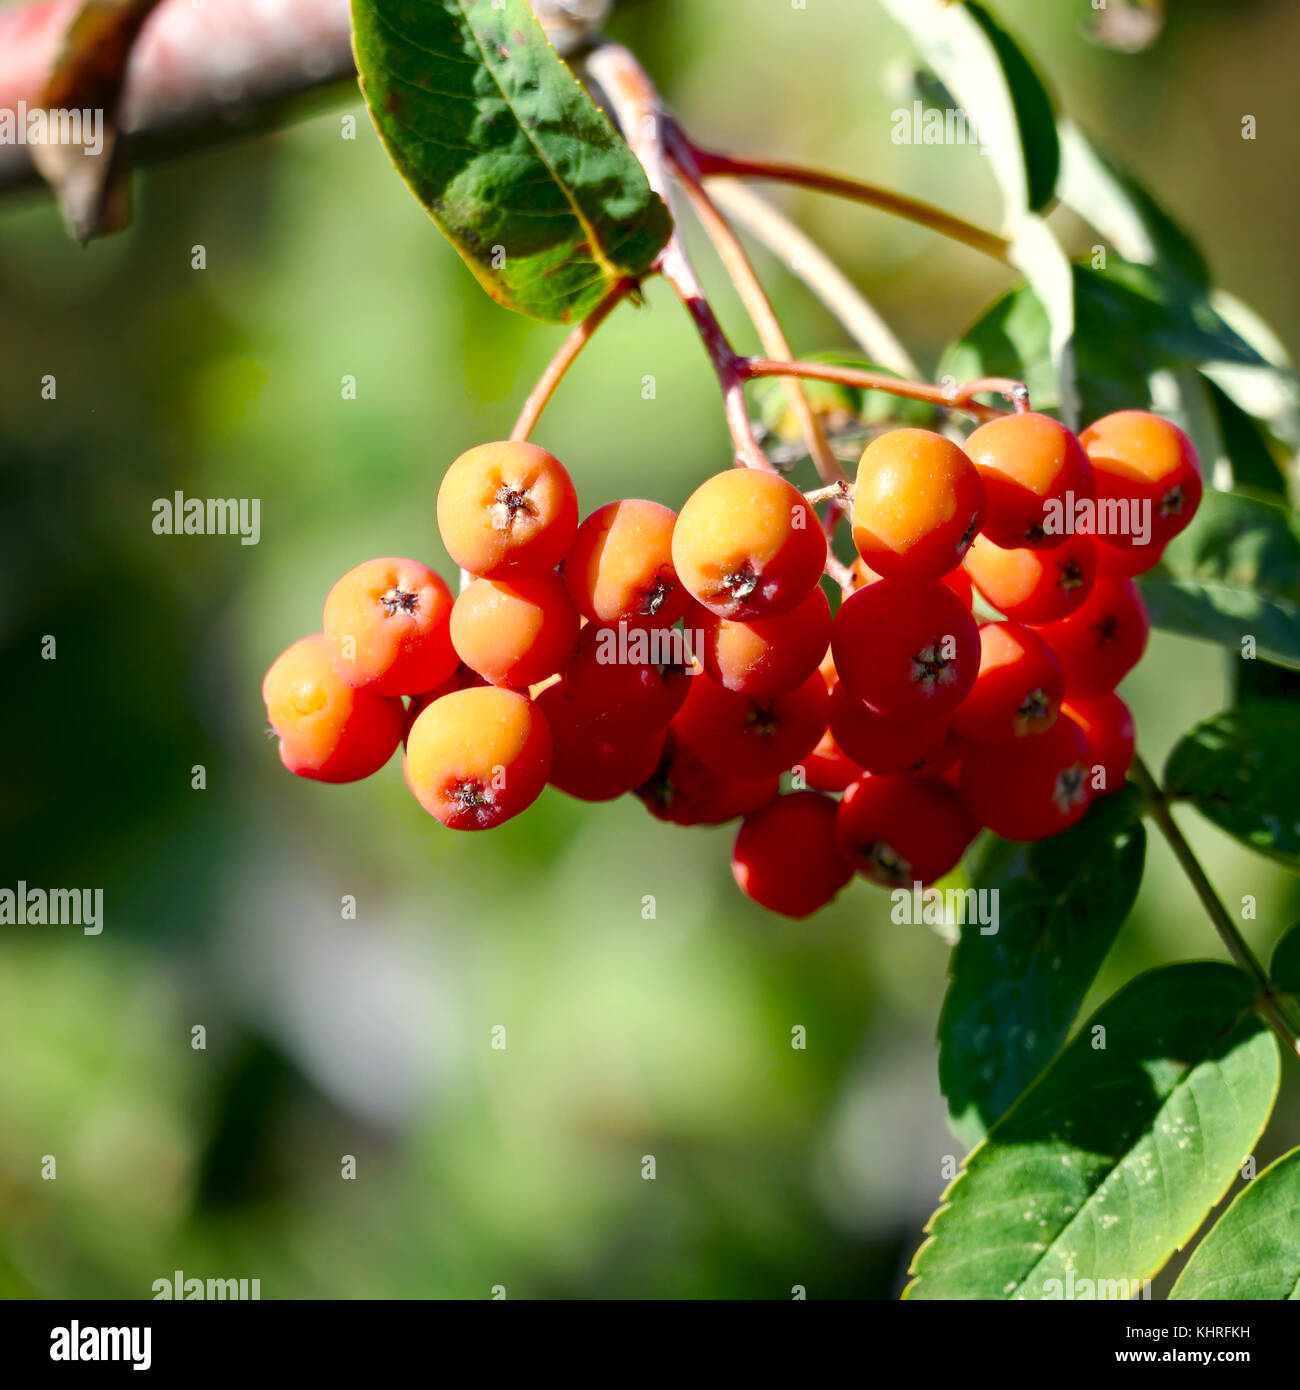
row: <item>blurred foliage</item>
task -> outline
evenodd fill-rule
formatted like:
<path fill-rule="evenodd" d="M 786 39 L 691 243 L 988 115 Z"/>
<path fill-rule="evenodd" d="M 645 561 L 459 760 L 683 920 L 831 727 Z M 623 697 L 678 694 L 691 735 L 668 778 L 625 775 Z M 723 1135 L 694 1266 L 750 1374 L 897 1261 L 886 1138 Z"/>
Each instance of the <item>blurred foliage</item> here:
<path fill-rule="evenodd" d="M 258 683 L 275 653 L 316 623 L 331 580 L 370 554 L 414 554 L 444 569 L 432 510 L 441 469 L 468 444 L 500 435 L 558 337 L 494 306 L 413 202 L 355 103 L 355 142 L 332 110 L 293 130 L 182 160 L 137 177 L 137 222 L 126 235 L 80 250 L 65 240 L 52 205 L 34 196 L 0 209 L 0 882 L 104 888 L 104 934 L 8 927 L 0 939 L 0 1295 L 145 1297 L 169 1275 L 261 1278 L 263 1297 L 465 1296 L 708 1297 L 891 1296 L 959 1146 L 946 1127 L 932 1040 L 946 981 L 946 946 L 928 929 L 891 926 L 885 897 L 858 883 L 814 923 L 794 927 L 761 914 L 730 885 L 727 829 L 683 832 L 652 822 L 635 802 L 587 809 L 550 791 L 529 815 L 484 838 L 443 833 L 409 800 L 398 767 L 339 791 L 287 778 L 264 734 Z M 1292 258 L 1299 134 L 1287 111 L 1300 13 L 1280 3 L 1176 4 L 1154 49 L 1123 57 L 1087 39 L 1090 5 L 998 5 L 1080 124 L 1138 173 L 1202 243 L 1221 282 L 1264 309 L 1287 342 L 1300 338 Z M 756 147 L 862 173 L 988 223 L 999 206 L 986 164 L 973 149 L 892 146 L 889 115 L 909 64 L 901 34 L 862 0 L 761 8 L 741 27 L 733 0 L 646 0 L 618 12 L 611 29 L 639 49 L 686 124 L 718 146 Z M 685 318 L 656 283 L 643 310 L 620 310 L 566 382 L 538 436 L 569 464 L 586 510 L 629 492 L 673 504 L 730 457 L 715 388 Z M 801 194 L 784 200 L 844 263 L 925 365 L 1011 282 L 998 267 L 913 227 Z M 1148 761 L 1158 764 L 1183 730 L 1229 703 L 1232 672 L 1214 648 L 1163 635 L 1127 684 Z M 1153 843 L 1144 888 L 1082 1015 L 1141 968 L 1221 952 L 1164 846 Z M 1300 913 L 1294 878 L 1190 817 L 1188 831 L 1228 903 L 1257 897 L 1250 933 L 1262 953 Z M 153 535 L 150 503 L 174 493 L 261 498 L 262 541 Z M 828 319 L 779 268 L 759 257 L 795 343 L 845 348 Z M 1285 1094 L 1260 1166 L 1300 1137 Z M 1259 141 L 1241 142 L 1242 112 L 1259 116 Z M 734 295 L 718 292 L 724 318 L 738 324 Z"/>

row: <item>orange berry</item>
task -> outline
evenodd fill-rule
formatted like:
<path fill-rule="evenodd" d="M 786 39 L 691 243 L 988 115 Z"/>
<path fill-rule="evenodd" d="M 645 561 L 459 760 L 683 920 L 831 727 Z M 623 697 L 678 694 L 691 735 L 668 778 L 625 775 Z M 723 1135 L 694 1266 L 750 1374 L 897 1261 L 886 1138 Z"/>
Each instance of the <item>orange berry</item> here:
<path fill-rule="evenodd" d="M 457 664 L 448 629 L 453 599 L 445 581 L 421 562 L 398 558 L 381 558 L 359 564 L 340 578 L 328 593 L 323 609 L 323 628 L 336 670 L 350 685 L 384 695 L 407 695 L 430 689 L 448 678 Z"/>
<path fill-rule="evenodd" d="M 1087 600 L 1068 617 L 1040 628 L 1041 637 L 1055 651 L 1064 672 L 1065 688 L 1071 697 L 1081 697 L 1111 691 L 1141 659 L 1149 637 L 1149 617 L 1137 587 L 1132 580 L 1097 582 Z"/>
<path fill-rule="evenodd" d="M 740 890 L 759 905 L 787 917 L 800 921 L 829 903 L 850 880 L 854 869 L 835 844 L 836 801 L 815 791 L 798 791 L 778 798 L 761 809 L 746 816 L 738 832 L 731 855 L 732 873 Z"/>
<path fill-rule="evenodd" d="M 1087 743 L 1092 765 L 1090 784 L 1096 795 L 1107 795 L 1122 789 L 1135 753 L 1135 724 L 1129 707 L 1118 695 L 1112 691 L 1077 699 L 1066 699 L 1061 711 L 1078 725 Z"/>
<path fill-rule="evenodd" d="M 696 653 L 710 678 L 727 689 L 756 696 L 779 693 L 799 687 L 818 667 L 827 650 L 833 624 L 829 604 L 820 584 L 796 607 L 773 617 L 743 622 L 725 618 L 701 608 L 702 648 Z"/>
<path fill-rule="evenodd" d="M 969 809 L 980 823 L 1005 839 L 1033 842 L 1056 834 L 1080 820 L 1091 801 L 1090 778 L 1091 763 L 1088 745 L 1078 725 L 1063 713 L 1046 733 L 1002 744 L 971 745 L 962 757 L 960 791 Z"/>
<path fill-rule="evenodd" d="M 959 564 L 984 520 L 986 497 L 984 484 L 966 452 L 943 436 L 923 429 L 899 428 L 877 437 L 863 451 L 857 473 L 852 516 L 853 542 L 868 566 L 887 578 L 918 580 L 938 579 Z"/>
<path fill-rule="evenodd" d="M 693 679 L 688 697 L 672 726 L 679 740 L 707 765 L 724 777 L 746 780 L 779 773 L 793 767 L 815 748 L 827 726 L 828 693 L 823 678 L 815 670 L 800 687 L 787 693 L 757 697 L 730 692 L 703 675 Z"/>
<path fill-rule="evenodd" d="M 690 600 L 672 565 L 672 541 L 677 514 L 656 502 L 632 499 L 607 504 L 591 514 L 581 523 L 564 559 L 563 576 L 574 603 L 588 619 L 608 626 L 623 621 L 634 625 L 668 627 L 682 617 Z"/>
<path fill-rule="evenodd" d="M 1022 624 L 1007 621 L 986 623 L 980 626 L 981 654 L 979 673 L 970 692 L 952 716 L 952 728 L 963 738 L 978 743 L 995 743 L 1032 736 L 1046 731 L 1056 720 L 1065 690 L 1065 677 L 1056 654 L 1040 634 Z"/>
<path fill-rule="evenodd" d="M 829 554 L 819 518 L 800 492 L 777 474 L 738 468 L 716 475 L 697 488 L 683 506 L 673 533 L 672 556 L 678 576 L 698 602 L 723 617 L 745 621 L 785 612 L 802 602 L 819 580 Z"/>
<path fill-rule="evenodd" d="M 1002 549 L 981 535 L 972 546 L 964 563 L 975 587 L 988 602 L 1010 620 L 1035 625 L 1054 621 L 1077 609 L 1090 593 L 1096 573 L 1096 551 L 1090 539 L 1076 534 L 1052 550 Z"/>
<path fill-rule="evenodd" d="M 534 703 L 520 693 L 489 686 L 470 688 L 448 694 L 426 707 L 417 717 L 408 734 L 404 770 L 408 784 L 421 805 L 447 827 L 464 831 L 492 828 L 529 807 L 546 784 L 551 762 L 552 739 L 548 724 Z"/>
<path fill-rule="evenodd" d="M 262 692 L 269 723 L 280 740 L 280 757 L 285 767 L 299 776 L 334 783 L 358 780 L 378 770 L 394 752 L 400 740 L 406 715 L 400 699 L 349 686 L 336 670 L 331 659 L 330 646 L 323 634 L 314 634 L 291 645 L 272 664 L 264 677 Z"/>
<path fill-rule="evenodd" d="M 838 682 L 831 690 L 829 709 L 830 732 L 843 752 L 858 767 L 874 774 L 886 774 L 920 770 L 935 763 L 945 745 L 949 726 L 944 718 L 907 725 L 894 724 L 884 720 L 848 693 Z"/>
<path fill-rule="evenodd" d="M 1201 465 L 1194 447 L 1184 432 L 1171 422 L 1144 410 L 1124 410 L 1106 416 L 1085 429 L 1079 439 L 1095 470 L 1098 519 L 1096 533 L 1109 545 L 1126 550 L 1162 547 L 1190 523 L 1199 505 L 1203 489 Z"/>
<path fill-rule="evenodd" d="M 992 420 L 973 431 L 965 446 L 987 489 L 988 509 L 983 531 L 985 538 L 1002 547 L 1052 548 L 1063 543 L 1074 528 L 1075 503 L 1093 501 L 1095 490 L 1094 472 L 1077 438 L 1066 426 L 1043 414 L 1024 412 Z"/>
<path fill-rule="evenodd" d="M 950 589 L 937 580 L 914 584 L 884 578 L 855 592 L 840 607 L 833 622 L 832 649 L 840 680 L 847 694 L 870 707 L 879 717 L 897 723 L 918 723 L 943 718 L 961 702 L 975 680 L 979 663 L 979 633 L 974 618 Z"/>
<path fill-rule="evenodd" d="M 860 875 L 890 889 L 929 884 L 954 869 L 979 829 L 956 792 L 936 778 L 901 774 L 886 776 L 867 775 L 849 787 L 839 805 L 836 822 L 837 844 Z"/>
<path fill-rule="evenodd" d="M 437 499 L 438 526 L 446 550 L 457 565 L 475 575 L 489 577 L 535 573 L 554 568 L 564 556 L 578 525 L 577 499 L 572 480 L 562 464 L 544 449 L 529 443 L 506 441 L 477 445 L 455 460 L 444 475 Z"/>
<path fill-rule="evenodd" d="M 971 581 L 964 568 L 960 564 L 938 580 L 951 590 L 967 609 L 971 609 L 973 602 L 973 589 Z M 850 566 L 851 585 L 854 591 L 883 577 L 870 567 L 859 555 Z"/>
<path fill-rule="evenodd" d="M 511 580 L 477 579 L 456 598 L 450 621 L 451 640 L 461 661 L 495 685 L 526 687 L 560 671 L 574 649 L 579 629 L 579 617 L 561 581 L 552 571 Z"/>
<path fill-rule="evenodd" d="M 755 778 L 726 778 L 708 767 L 679 741 L 674 731 L 669 729 L 658 767 L 646 783 L 636 790 L 637 796 L 657 819 L 683 826 L 719 824 L 759 808 L 775 799 L 780 789 L 779 775 L 771 774 Z"/>

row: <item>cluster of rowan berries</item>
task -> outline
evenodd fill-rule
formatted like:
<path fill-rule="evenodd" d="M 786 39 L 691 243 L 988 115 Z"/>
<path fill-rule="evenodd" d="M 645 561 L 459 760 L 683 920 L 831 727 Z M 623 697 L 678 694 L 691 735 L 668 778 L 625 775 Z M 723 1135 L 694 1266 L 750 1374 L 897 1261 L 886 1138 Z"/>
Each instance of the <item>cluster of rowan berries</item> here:
<path fill-rule="evenodd" d="M 740 889 L 770 910 L 801 919 L 831 900 L 856 872 L 888 888 L 928 884 L 953 869 L 981 826 L 1012 840 L 1039 840 L 1075 824 L 1095 795 L 1119 789 L 1134 753 L 1133 718 L 1114 688 L 1144 652 L 1148 618 L 1133 581 L 1191 519 L 1202 493 L 1199 460 L 1183 432 L 1146 411 L 1116 412 L 1076 436 L 1053 418 L 1024 411 L 983 424 L 961 445 L 927 429 L 895 428 L 867 445 L 852 489 L 853 583 L 834 615 L 821 581 L 828 559 L 827 533 L 808 499 L 780 474 L 735 468 L 706 480 L 677 513 L 651 500 L 624 500 L 602 506 L 580 523 L 574 484 L 557 458 L 528 442 L 485 443 L 456 459 L 443 479 L 436 506 L 442 542 L 466 578 L 458 597 L 423 563 L 373 559 L 344 574 L 325 600 L 322 631 L 291 646 L 268 670 L 262 692 L 286 768 L 335 783 L 370 775 L 405 741 L 404 774 L 414 797 L 446 827 L 489 829 L 529 807 L 547 783 L 589 802 L 635 793 L 655 817 L 685 826 L 741 819 L 731 862 Z M 976 620 L 974 593 L 1002 617 Z"/>

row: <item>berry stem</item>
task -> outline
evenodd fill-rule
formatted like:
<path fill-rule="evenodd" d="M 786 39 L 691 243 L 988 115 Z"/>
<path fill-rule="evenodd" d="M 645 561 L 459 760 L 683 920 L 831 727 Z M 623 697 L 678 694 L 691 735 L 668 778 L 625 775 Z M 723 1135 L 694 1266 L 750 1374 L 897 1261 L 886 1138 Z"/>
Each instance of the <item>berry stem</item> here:
<path fill-rule="evenodd" d="M 666 158 L 731 278 L 769 356 L 783 360 L 793 360 L 793 353 L 766 291 L 734 230 L 706 192 L 694 164 L 690 147 L 673 120 L 664 118 L 664 145 Z M 830 484 L 847 476 L 833 451 L 800 383 L 788 378 L 783 386 L 819 477 Z"/>
<path fill-rule="evenodd" d="M 545 369 L 524 403 L 510 435 L 511 441 L 524 442 L 528 440 L 556 389 L 568 370 L 599 327 L 617 305 L 637 289 L 637 281 L 628 277 L 619 280 L 590 314 L 572 330 Z"/>
<path fill-rule="evenodd" d="M 1009 412 L 973 400 L 976 394 L 992 392 L 1019 400 L 1025 391 L 1024 384 L 1001 378 L 985 378 L 960 386 L 953 387 L 901 380 L 888 374 L 831 364 L 801 361 L 785 362 L 770 359 L 746 358 L 738 362 L 738 368 L 745 379 L 786 375 L 841 384 L 890 394 L 964 412 L 981 421 L 1002 417 Z"/>
<path fill-rule="evenodd" d="M 742 360 L 735 352 L 708 301 L 684 247 L 674 216 L 674 230 L 653 268 L 668 281 L 692 319 L 717 376 L 737 464 L 776 472 L 754 435 L 744 391 L 745 379 L 739 368 Z M 645 170 L 651 186 L 674 212 L 662 135 L 667 121 L 657 90 L 632 52 L 622 45 L 606 41 L 594 49 L 586 59 L 587 70 L 607 96 L 624 135 Z"/>
<path fill-rule="evenodd" d="M 706 150 L 692 144 L 691 150 L 703 178 L 726 177 L 753 178 L 792 184 L 850 199 L 917 223 L 1008 264 L 1009 243 L 1005 239 L 923 202 L 868 183 L 809 167 L 781 161 L 733 156 Z"/>
<path fill-rule="evenodd" d="M 807 233 L 758 192 L 742 182 L 714 179 L 705 188 L 719 209 L 776 257 L 810 289 L 859 346 L 867 358 L 907 379 L 921 376 L 921 370 L 882 317 L 830 257 Z"/>
<path fill-rule="evenodd" d="M 1287 1017 L 1266 971 L 1238 929 L 1185 837 L 1173 817 L 1168 798 L 1140 756 L 1135 756 L 1131 771 L 1132 776 L 1145 795 L 1149 811 L 1164 835 L 1234 962 L 1251 976 L 1258 988 L 1256 1009 L 1275 1031 L 1288 1049 L 1300 1056 L 1300 1035 Z"/>

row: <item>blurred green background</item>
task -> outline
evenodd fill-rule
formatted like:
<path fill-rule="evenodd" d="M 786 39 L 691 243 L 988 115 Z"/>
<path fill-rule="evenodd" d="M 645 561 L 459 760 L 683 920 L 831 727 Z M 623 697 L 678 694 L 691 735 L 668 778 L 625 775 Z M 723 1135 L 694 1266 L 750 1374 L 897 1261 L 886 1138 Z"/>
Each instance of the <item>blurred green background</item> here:
<path fill-rule="evenodd" d="M 591 809 L 549 791 L 529 814 L 488 837 L 446 833 L 413 804 L 395 763 L 367 783 L 334 789 L 289 778 L 265 735 L 259 680 L 274 655 L 317 623 L 333 578 L 373 554 L 411 554 L 450 572 L 436 535 L 433 498 L 444 466 L 469 444 L 501 436 L 559 336 L 492 305 L 403 188 L 355 102 L 284 131 L 137 174 L 136 223 L 126 235 L 78 250 L 39 195 L 0 205 L 0 846 L 0 884 L 103 887 L 107 927 L 99 938 L 48 926 L 0 930 L 0 1291 L 9 1296 L 146 1296 L 162 1276 L 260 1278 L 263 1297 L 582 1297 L 893 1296 L 941 1189 L 943 1157 L 958 1154 L 937 1088 L 933 1032 L 945 985 L 946 945 L 927 928 L 891 926 L 884 895 L 858 882 L 814 922 L 794 926 L 759 912 L 730 883 L 728 828 L 686 832 L 654 823 L 634 800 Z M 1300 134 L 1291 112 L 1300 10 L 1279 0 L 1172 1 L 1168 32 L 1152 53 L 1126 58 L 1088 42 L 1089 2 L 998 4 L 1084 129 L 1128 163 L 1201 241 L 1223 285 L 1262 310 L 1293 349 L 1300 341 L 1294 255 Z M 991 225 L 999 207 L 987 164 L 972 148 L 894 147 L 888 138 L 907 47 L 874 5 L 848 0 L 648 0 L 619 10 L 610 30 L 638 49 L 689 129 L 712 145 L 762 149 L 860 173 Z M 585 510 L 629 493 L 674 504 L 730 455 L 704 355 L 664 286 L 652 284 L 644 311 L 620 310 L 566 382 L 537 434 L 573 471 Z M 925 366 L 1010 280 L 993 262 L 878 214 L 799 194 L 782 199 L 839 258 Z M 1228 661 L 1213 647 L 1160 636 L 1127 687 L 1148 761 L 1159 762 L 1180 731 L 1230 700 Z M 1089 1005 L 1148 965 L 1221 951 L 1163 844 L 1153 844 L 1142 896 Z M 1295 880 L 1190 819 L 1193 842 L 1229 903 L 1257 895 L 1253 942 L 1264 952 L 1300 912 Z M 153 535 L 151 503 L 180 489 L 190 496 L 261 498 L 261 541 Z M 848 346 L 798 285 L 760 256 L 796 347 Z M 1258 1163 L 1300 1140 L 1292 1081 Z M 749 348 L 732 296 L 718 294 L 725 321 Z M 1058 213 L 1076 250 L 1092 236 Z M 357 140 L 341 139 L 343 112 L 358 115 Z M 1240 139 L 1245 113 L 1258 116 L 1258 141 Z"/>

